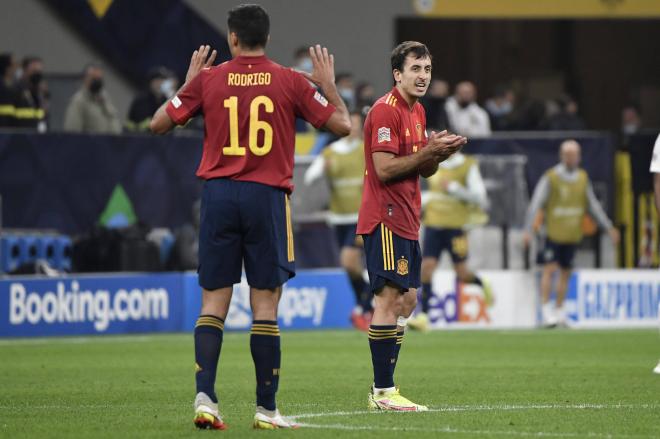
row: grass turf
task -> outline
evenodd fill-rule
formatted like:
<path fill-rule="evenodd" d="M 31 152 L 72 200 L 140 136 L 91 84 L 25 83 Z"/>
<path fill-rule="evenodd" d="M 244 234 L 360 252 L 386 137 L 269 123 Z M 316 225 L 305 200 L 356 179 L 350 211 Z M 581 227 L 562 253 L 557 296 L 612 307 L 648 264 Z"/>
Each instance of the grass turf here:
<path fill-rule="evenodd" d="M 223 432 L 198 432 L 193 427 L 191 405 L 194 394 L 192 335 L 169 335 L 21 340 L 0 340 L 0 437 L 196 437 L 214 435 L 252 437 L 275 434 L 279 437 L 471 437 L 660 437 L 660 376 L 650 373 L 660 355 L 660 338 L 655 330 L 603 331 L 554 331 L 457 331 L 406 334 L 395 378 L 405 396 L 437 410 L 427 413 L 367 413 L 366 398 L 371 378 L 371 367 L 366 335 L 353 331 L 284 332 L 282 375 L 278 400 L 281 411 L 288 416 L 306 414 L 298 420 L 311 426 L 295 431 L 262 432 L 252 430 L 254 380 L 247 333 L 225 333 L 217 386 L 222 412 L 229 429 Z M 336 414 L 314 416 L 323 412 Z"/>

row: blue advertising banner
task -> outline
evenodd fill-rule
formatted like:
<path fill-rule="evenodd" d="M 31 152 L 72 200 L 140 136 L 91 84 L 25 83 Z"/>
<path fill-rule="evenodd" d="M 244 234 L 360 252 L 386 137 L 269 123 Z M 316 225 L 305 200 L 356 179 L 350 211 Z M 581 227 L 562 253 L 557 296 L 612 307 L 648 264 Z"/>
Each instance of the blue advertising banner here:
<path fill-rule="evenodd" d="M 169 273 L 163 274 L 65 276 L 56 278 L 24 277 L 13 277 L 0 280 L 0 337 L 111 334 L 189 331 L 193 328 L 201 307 L 201 292 L 195 273 Z M 313 270 L 301 272 L 284 287 L 279 310 L 279 322 L 282 329 L 340 328 L 350 326 L 349 317 L 355 302 L 347 276 L 340 270 Z M 247 282 L 243 282 L 235 287 L 232 301 L 225 328 L 229 330 L 249 330 L 252 320 Z"/>
<path fill-rule="evenodd" d="M 296 276 L 284 286 L 278 311 L 280 328 L 285 329 L 344 328 L 350 326 L 349 315 L 356 303 L 348 279 L 342 270 L 331 269 L 329 270 L 311 270 L 299 271 Z M 249 287 L 244 277 L 241 284 L 235 285 L 230 308 L 225 323 L 225 330 L 250 330 L 252 319 L 250 304 Z M 201 293 L 196 274 L 186 274 L 184 282 L 185 288 L 185 306 L 186 312 L 183 330 L 192 330 L 200 310 L 201 302 Z"/>
<path fill-rule="evenodd" d="M 0 281 L 0 336 L 27 336 L 105 334 L 115 334 L 137 332 L 159 332 L 180 330 L 183 321 L 182 278 L 181 274 L 155 274 L 151 275 L 85 276 L 70 276 L 55 278 L 11 278 Z"/>
<path fill-rule="evenodd" d="M 660 300 L 660 271 L 656 270 L 578 270 L 572 277 L 569 284 L 566 301 L 567 316 L 570 326 L 588 328 L 613 327 L 654 327 L 659 324 Z"/>

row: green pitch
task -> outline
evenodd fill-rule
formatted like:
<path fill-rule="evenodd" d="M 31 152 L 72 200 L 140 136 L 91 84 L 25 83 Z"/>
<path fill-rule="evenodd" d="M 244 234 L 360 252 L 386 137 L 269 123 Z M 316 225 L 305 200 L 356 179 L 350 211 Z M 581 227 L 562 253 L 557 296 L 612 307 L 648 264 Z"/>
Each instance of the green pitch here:
<path fill-rule="evenodd" d="M 194 392 L 192 335 L 172 335 L 23 340 L 0 340 L 0 438 L 93 437 L 267 437 L 457 437 L 521 438 L 538 436 L 551 438 L 660 437 L 660 377 L 650 372 L 660 356 L 660 337 L 657 330 L 613 331 L 554 331 L 486 332 L 468 331 L 436 332 L 428 334 L 407 333 L 396 374 L 402 394 L 435 410 L 427 413 L 368 413 L 365 406 L 371 371 L 366 335 L 355 331 L 284 332 L 282 375 L 278 403 L 284 415 L 300 415 L 298 421 L 309 425 L 297 431 L 252 431 L 254 380 L 247 333 L 226 333 L 222 353 L 218 388 L 223 416 L 230 429 L 224 432 L 196 431 L 191 421 Z"/>

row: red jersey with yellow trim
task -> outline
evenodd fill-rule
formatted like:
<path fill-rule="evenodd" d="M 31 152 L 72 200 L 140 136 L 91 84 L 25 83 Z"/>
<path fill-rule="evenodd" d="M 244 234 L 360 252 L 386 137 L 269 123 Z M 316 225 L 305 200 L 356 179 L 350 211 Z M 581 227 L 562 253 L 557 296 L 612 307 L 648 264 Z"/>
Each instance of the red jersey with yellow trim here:
<path fill-rule="evenodd" d="M 245 181 L 251 181 L 281 188 L 289 192 L 293 190 L 292 180 L 295 136 L 295 119 L 299 116 L 318 128 L 325 124 L 335 109 L 300 73 L 272 62 L 266 56 L 248 57 L 241 56 L 217 66 L 204 69 L 182 90 L 170 100 L 166 108 L 167 113 L 175 123 L 181 125 L 197 114 L 203 114 L 205 127 L 203 154 L 196 176 L 204 179 L 223 178 Z"/>
<path fill-rule="evenodd" d="M 418 173 L 414 173 L 398 180 L 386 183 L 381 182 L 375 171 L 372 156 L 373 152 L 386 152 L 401 156 L 409 155 L 424 147 L 427 143 L 425 111 L 418 101 L 410 108 L 395 86 L 392 91 L 379 99 L 374 105 L 367 116 L 364 127 L 364 146 L 366 169 L 363 194 L 359 213 L 357 234 L 370 234 L 381 222 L 399 236 L 411 240 L 418 240 L 419 234 L 421 207 L 421 192 Z"/>

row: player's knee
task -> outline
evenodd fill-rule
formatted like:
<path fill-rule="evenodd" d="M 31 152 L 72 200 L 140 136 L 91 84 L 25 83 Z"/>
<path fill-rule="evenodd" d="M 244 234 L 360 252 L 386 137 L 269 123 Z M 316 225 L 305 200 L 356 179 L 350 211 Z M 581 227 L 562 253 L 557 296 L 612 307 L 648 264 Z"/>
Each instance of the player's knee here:
<path fill-rule="evenodd" d="M 402 298 L 401 294 L 394 294 L 390 291 L 381 291 L 376 298 L 376 306 L 386 313 L 392 315 L 397 316 L 401 315 L 402 305 L 403 305 Z"/>
<path fill-rule="evenodd" d="M 402 304 L 401 315 L 406 317 L 410 315 L 415 308 L 416 308 L 418 303 L 416 294 L 407 294 L 402 297 Z"/>
<path fill-rule="evenodd" d="M 360 265 L 359 252 L 356 256 L 357 249 L 349 248 L 343 248 L 340 254 L 340 265 L 347 271 L 349 275 L 353 276 L 357 276 L 362 274 L 362 268 Z"/>

